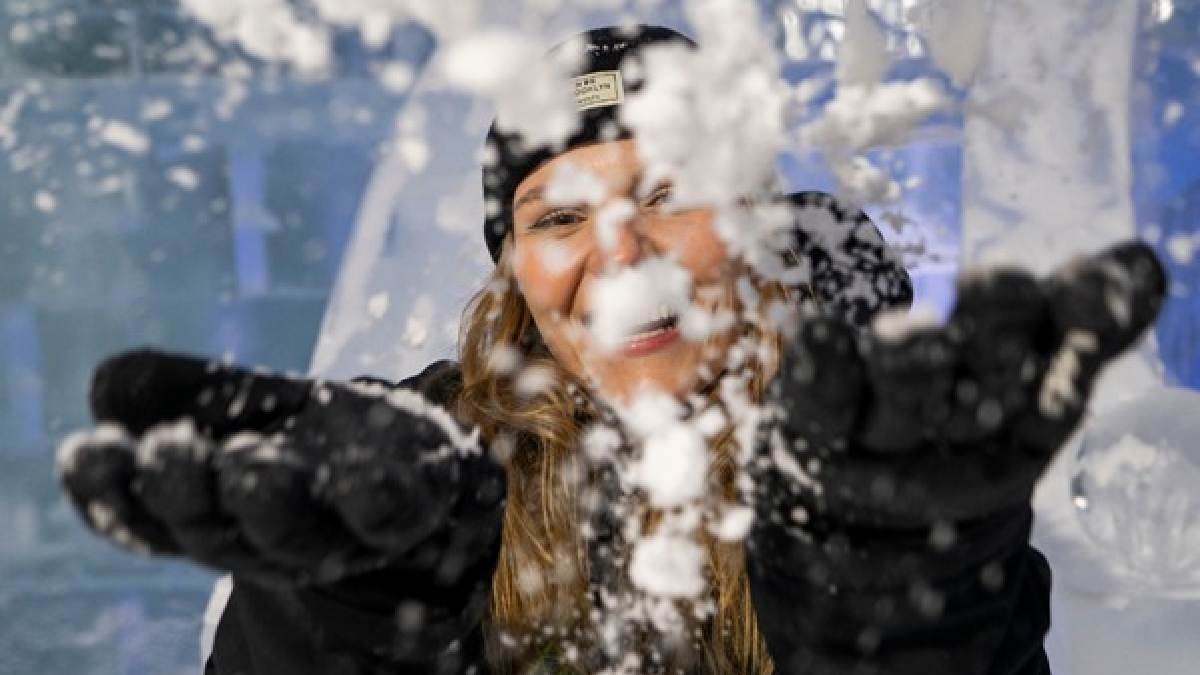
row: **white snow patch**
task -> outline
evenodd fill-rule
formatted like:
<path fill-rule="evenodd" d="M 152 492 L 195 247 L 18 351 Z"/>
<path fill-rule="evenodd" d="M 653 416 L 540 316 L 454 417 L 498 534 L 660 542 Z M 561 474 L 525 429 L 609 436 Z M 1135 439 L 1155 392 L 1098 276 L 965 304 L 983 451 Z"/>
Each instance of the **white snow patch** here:
<path fill-rule="evenodd" d="M 1181 265 L 1186 265 L 1192 262 L 1197 247 L 1200 242 L 1200 233 L 1176 233 L 1169 237 L 1166 243 L 1166 247 L 1169 254 L 1174 261 Z"/>
<path fill-rule="evenodd" d="M 1184 105 L 1178 101 L 1168 101 L 1164 108 L 1162 123 L 1164 127 L 1168 128 L 1175 125 L 1183 116 L 1185 112 Z"/>
<path fill-rule="evenodd" d="M 387 313 L 390 306 L 390 295 L 386 292 L 379 292 L 372 295 L 368 300 L 367 309 L 369 314 L 372 318 L 377 320 L 383 318 Z"/>
<path fill-rule="evenodd" d="M 180 165 L 169 168 L 166 173 L 168 180 L 175 185 L 186 191 L 192 191 L 198 187 L 200 180 L 199 176 L 196 171 L 189 167 Z"/>
<path fill-rule="evenodd" d="M 402 339 L 404 343 L 414 348 L 418 348 L 424 345 L 429 337 L 434 318 L 435 308 L 432 296 L 427 293 L 423 293 L 414 301 L 412 309 L 406 319 Z"/>
<path fill-rule="evenodd" d="M 703 549 L 689 538 L 670 534 L 654 534 L 641 539 L 634 544 L 630 562 L 630 578 L 636 587 L 653 595 L 681 598 L 696 597 L 705 592 L 706 584 L 703 573 L 705 557 Z"/>
<path fill-rule="evenodd" d="M 146 121 L 159 121 L 165 119 L 170 116 L 173 111 L 173 104 L 169 99 L 161 98 L 157 98 L 143 102 L 141 109 L 141 118 Z"/>
<path fill-rule="evenodd" d="M 549 392 L 556 381 L 556 376 L 552 368 L 542 365 L 530 365 L 521 369 L 515 383 L 515 389 L 519 396 L 531 397 Z"/>
<path fill-rule="evenodd" d="M 685 269 L 667 258 L 647 258 L 630 267 L 624 267 L 609 275 L 602 276 L 596 281 L 591 301 L 589 329 L 598 346 L 604 350 L 616 350 L 642 325 L 658 318 L 663 307 L 677 315 L 681 315 L 690 308 L 691 274 Z"/>
<path fill-rule="evenodd" d="M 386 398 L 387 402 L 399 409 L 425 418 L 433 422 L 442 430 L 462 457 L 480 453 L 478 427 L 468 432 L 464 431 L 444 407 L 432 403 L 419 393 L 408 389 L 398 388 L 389 393 Z"/>
<path fill-rule="evenodd" d="M 162 447 L 186 447 L 191 450 L 193 458 L 201 460 L 209 455 L 210 449 L 204 438 L 198 434 L 194 421 L 186 417 L 176 422 L 170 422 L 157 425 L 146 432 L 138 443 L 134 453 L 136 462 L 140 467 L 155 467 L 159 465 L 159 452 Z"/>
<path fill-rule="evenodd" d="M 55 464 L 56 472 L 61 476 L 73 471 L 77 468 L 79 455 L 88 447 L 106 446 L 120 446 L 131 447 L 132 439 L 125 429 L 119 425 L 111 423 L 101 423 L 93 429 L 73 433 L 64 438 L 56 449 Z"/>
<path fill-rule="evenodd" d="M 53 213 L 57 208 L 58 204 L 58 200 L 54 193 L 44 190 L 39 190 L 35 193 L 33 202 L 36 209 L 44 213 Z"/>
<path fill-rule="evenodd" d="M 410 64 L 400 61 L 392 61 L 381 67 L 377 77 L 384 88 L 394 93 L 401 93 L 406 91 L 414 84 L 416 77 L 416 73 Z"/>
<path fill-rule="evenodd" d="M 748 507 L 740 506 L 726 508 L 720 518 L 712 528 L 712 532 L 719 540 L 732 542 L 744 540 L 750 530 L 754 517 L 754 511 Z"/>
<path fill-rule="evenodd" d="M 150 139 L 145 133 L 126 122 L 119 120 L 106 120 L 100 125 L 99 136 L 102 141 L 129 153 L 139 155 L 145 154 L 150 146 Z"/>
<path fill-rule="evenodd" d="M 544 196 L 545 201 L 552 204 L 570 205 L 585 204 L 595 206 L 600 205 L 607 195 L 608 189 L 604 182 L 593 172 L 568 161 L 559 163 L 554 169 L 550 179 L 546 185 Z"/>
<path fill-rule="evenodd" d="M 896 343 L 901 342 L 913 333 L 935 328 L 941 324 L 937 308 L 923 303 L 918 305 L 911 311 L 904 309 L 891 309 L 879 312 L 872 322 L 873 334 L 883 342 Z"/>
<path fill-rule="evenodd" d="M 642 445 L 642 456 L 631 469 L 630 478 L 632 483 L 646 490 L 650 502 L 654 507 L 666 508 L 680 506 L 703 497 L 707 491 L 708 451 L 706 441 L 699 431 L 684 423 L 674 423 L 645 438 Z"/>

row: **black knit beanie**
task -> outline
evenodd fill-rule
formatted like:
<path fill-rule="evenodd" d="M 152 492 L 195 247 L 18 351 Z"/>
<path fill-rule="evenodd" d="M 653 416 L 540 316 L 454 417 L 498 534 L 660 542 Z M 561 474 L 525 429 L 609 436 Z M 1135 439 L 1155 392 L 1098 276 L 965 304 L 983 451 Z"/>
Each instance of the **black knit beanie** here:
<path fill-rule="evenodd" d="M 512 225 L 512 202 L 516 186 L 542 163 L 573 147 L 601 140 L 613 140 L 629 137 L 630 132 L 619 124 L 619 110 L 627 94 L 640 90 L 641 83 L 628 68 L 622 69 L 627 59 L 636 58 L 640 49 L 647 45 L 675 42 L 694 48 L 695 42 L 678 32 L 663 27 L 638 25 L 627 27 L 609 27 L 592 30 L 554 48 L 561 49 L 569 45 L 582 45 L 582 65 L 574 75 L 575 100 L 579 109 L 580 125 L 578 131 L 556 147 L 541 145 L 528 147 L 520 135 L 499 130 L 495 121 L 488 130 L 487 141 L 490 156 L 483 166 L 483 190 L 486 212 L 484 224 L 484 235 L 492 260 L 498 261 L 504 239 Z"/>

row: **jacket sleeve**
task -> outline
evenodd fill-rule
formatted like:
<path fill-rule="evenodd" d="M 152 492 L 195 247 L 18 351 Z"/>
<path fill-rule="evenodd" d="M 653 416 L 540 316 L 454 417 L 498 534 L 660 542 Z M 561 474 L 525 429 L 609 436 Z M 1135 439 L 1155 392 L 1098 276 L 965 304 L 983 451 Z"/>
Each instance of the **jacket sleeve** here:
<path fill-rule="evenodd" d="M 456 499 L 450 524 L 400 563 L 327 586 L 284 587 L 263 585 L 235 577 L 233 591 L 217 628 L 213 651 L 206 665 L 205 675 L 376 675 L 486 673 L 481 623 L 490 595 L 491 577 L 498 557 L 503 501 L 494 497 L 503 494 L 503 474 L 489 458 L 464 459 L 462 484 L 477 488 L 446 498 Z M 439 362 L 396 386 L 418 390 L 434 403 L 445 404 L 458 387 L 458 371 L 450 362 Z"/>
<path fill-rule="evenodd" d="M 1028 506 L 953 526 L 902 530 L 853 526 L 814 516 L 789 496 L 794 493 L 782 473 L 774 468 L 758 479 L 771 498 L 759 500 L 758 516 L 747 540 L 748 573 L 759 625 L 779 673 L 816 675 L 856 673 L 887 675 L 1044 675 L 1050 672 L 1042 643 L 1049 626 L 1050 569 L 1042 555 L 1027 544 L 1033 515 Z"/>

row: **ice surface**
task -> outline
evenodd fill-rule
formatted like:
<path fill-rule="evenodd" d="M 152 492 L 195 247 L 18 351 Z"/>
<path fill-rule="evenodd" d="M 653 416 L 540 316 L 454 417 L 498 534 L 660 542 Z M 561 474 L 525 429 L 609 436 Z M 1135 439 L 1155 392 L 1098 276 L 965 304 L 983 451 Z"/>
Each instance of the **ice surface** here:
<path fill-rule="evenodd" d="M 1085 531 L 1103 553 L 1102 560 L 1108 565 L 1119 583 L 1111 590 L 1114 595 L 1159 595 L 1200 598 L 1200 393 L 1182 389 L 1151 389 L 1089 425 L 1077 455 L 1072 481 L 1072 497 Z"/>

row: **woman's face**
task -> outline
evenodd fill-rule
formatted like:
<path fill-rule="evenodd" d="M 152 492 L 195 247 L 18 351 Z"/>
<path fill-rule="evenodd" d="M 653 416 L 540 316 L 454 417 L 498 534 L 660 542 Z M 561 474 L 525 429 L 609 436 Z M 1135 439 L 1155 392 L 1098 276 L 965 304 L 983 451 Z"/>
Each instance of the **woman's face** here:
<path fill-rule="evenodd" d="M 703 381 L 719 371 L 732 340 L 730 329 L 715 331 L 702 338 L 688 339 L 680 329 L 678 316 L 651 312 L 615 344 L 610 340 L 602 344 L 588 328 L 593 318 L 598 287 L 623 270 L 653 257 L 671 260 L 690 275 L 690 299 L 694 306 L 715 313 L 732 309 L 736 266 L 727 258 L 725 245 L 713 229 L 713 213 L 711 208 L 674 209 L 667 205 L 670 183 L 645 184 L 633 139 L 578 146 L 544 163 L 521 182 L 514 193 L 512 271 L 544 341 L 560 364 L 606 397 L 627 400 L 645 386 L 682 398 Z M 595 182 L 588 203 L 556 203 L 546 196 L 553 178 L 564 169 L 575 177 L 570 183 Z"/>

